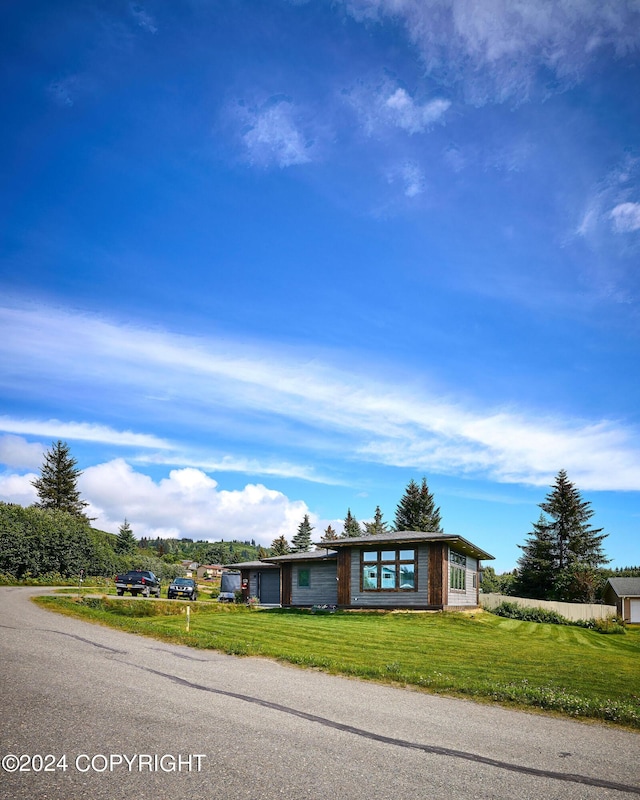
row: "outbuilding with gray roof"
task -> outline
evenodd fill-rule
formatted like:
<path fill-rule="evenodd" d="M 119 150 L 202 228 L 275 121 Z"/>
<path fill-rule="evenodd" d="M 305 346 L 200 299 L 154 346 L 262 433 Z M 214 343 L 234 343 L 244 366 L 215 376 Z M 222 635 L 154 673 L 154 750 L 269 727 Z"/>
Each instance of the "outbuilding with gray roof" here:
<path fill-rule="evenodd" d="M 616 605 L 618 615 L 627 622 L 632 623 L 640 624 L 640 577 L 620 577 L 616 578 L 609 578 L 605 590 L 605 603 Z"/>

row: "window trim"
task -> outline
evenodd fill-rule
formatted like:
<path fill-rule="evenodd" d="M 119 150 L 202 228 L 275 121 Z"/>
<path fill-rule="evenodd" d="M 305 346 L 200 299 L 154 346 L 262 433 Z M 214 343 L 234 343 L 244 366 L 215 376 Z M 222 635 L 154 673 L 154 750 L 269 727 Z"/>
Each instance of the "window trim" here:
<path fill-rule="evenodd" d="M 404 545 L 393 548 L 388 546 L 374 549 L 360 549 L 360 592 L 365 593 L 395 593 L 418 592 L 418 548 Z M 413 565 L 414 585 L 410 588 L 402 588 L 398 586 L 392 588 L 382 587 L 382 567 L 387 566 L 394 566 L 397 582 L 399 579 L 401 566 Z M 364 569 L 374 567 L 377 571 L 377 588 L 369 588 L 364 586 Z M 405 553 L 409 551 L 413 552 L 413 559 L 400 558 L 400 553 Z M 382 558 L 382 554 L 394 552 L 394 559 Z M 365 559 L 365 555 L 370 555 L 376 553 L 376 559 Z"/>
<path fill-rule="evenodd" d="M 467 589 L 467 557 L 450 549 L 449 558 L 449 590 L 453 592 L 466 593 Z"/>

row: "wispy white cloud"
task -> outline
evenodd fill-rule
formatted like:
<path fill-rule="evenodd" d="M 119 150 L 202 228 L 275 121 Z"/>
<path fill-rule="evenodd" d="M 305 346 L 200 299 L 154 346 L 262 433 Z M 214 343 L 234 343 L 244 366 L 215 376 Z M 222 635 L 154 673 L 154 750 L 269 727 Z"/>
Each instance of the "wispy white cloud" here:
<path fill-rule="evenodd" d="M 636 233 L 640 228 L 640 203 L 633 201 L 637 196 L 640 183 L 640 159 L 627 155 L 592 187 L 577 214 L 577 222 L 567 238 L 568 243 L 578 241 L 587 246 L 595 257 L 585 264 L 586 279 L 585 284 L 594 297 L 626 304 L 636 301 L 638 296 L 636 262 L 640 242 Z"/>
<path fill-rule="evenodd" d="M 367 135 L 375 135 L 384 129 L 399 129 L 411 135 L 425 132 L 435 124 L 444 122 L 446 113 L 452 104 L 446 98 L 435 97 L 419 102 L 403 88 L 385 78 L 382 82 L 362 83 L 343 93 L 343 99 L 356 111 Z"/>
<path fill-rule="evenodd" d="M 158 33 L 158 26 L 154 17 L 141 5 L 137 3 L 129 4 L 131 13 L 139 27 L 148 32 L 154 34 Z"/>
<path fill-rule="evenodd" d="M 619 204 L 612 209 L 610 213 L 610 217 L 615 231 L 619 233 L 626 233 L 640 230 L 640 203 L 625 202 Z"/>
<path fill-rule="evenodd" d="M 399 88 L 383 102 L 383 107 L 387 117 L 394 124 L 412 134 L 421 132 L 434 123 L 440 120 L 451 105 L 450 101 L 438 98 L 420 105 L 413 100 L 404 89 Z"/>
<path fill-rule="evenodd" d="M 590 190 L 580 213 L 579 221 L 576 226 L 575 234 L 595 243 L 604 237 L 610 236 L 611 232 L 618 233 L 628 233 L 640 228 L 640 203 L 633 202 L 633 197 L 637 193 L 640 182 L 640 158 L 627 155 L 601 178 Z"/>
<path fill-rule="evenodd" d="M 165 440 L 153 435 L 137 433 L 130 431 L 117 431 L 101 424 L 81 422 L 65 422 L 54 419 L 44 421 L 40 420 L 17 419 L 6 416 L 0 416 L 0 431 L 16 434 L 47 437 L 53 439 L 59 439 L 105 443 L 119 446 L 161 449 L 168 449 L 171 445 Z"/>
<path fill-rule="evenodd" d="M 54 104 L 62 108 L 71 108 L 79 101 L 77 100 L 91 91 L 91 82 L 87 75 L 75 74 L 51 81 L 48 85 L 46 90 L 49 98 Z"/>
<path fill-rule="evenodd" d="M 462 410 L 447 409 L 443 428 L 424 429 L 420 438 L 411 438 L 408 430 L 404 438 L 382 438 L 366 446 L 366 454 L 382 463 L 418 467 L 426 470 L 451 474 L 484 475 L 498 482 L 544 486 L 550 484 L 559 468 L 566 468 L 574 481 L 584 490 L 638 490 L 640 486 L 640 438 L 637 432 L 611 421 L 577 422 L 565 419 L 547 419 L 507 412 L 481 414 Z"/>
<path fill-rule="evenodd" d="M 526 0 L 441 0 L 344 0 L 348 10 L 356 19 L 381 21 L 391 18 L 404 24 L 408 36 L 420 52 L 428 74 L 446 84 L 461 86 L 468 101 L 477 104 L 508 100 L 526 100 L 536 91 L 548 92 L 561 89 L 578 81 L 597 53 L 607 46 L 619 56 L 636 51 L 640 44 L 640 9 L 636 3 L 625 0 L 606 0 L 596 3 L 583 3 L 572 0 L 556 0 L 538 3 Z M 543 70 L 553 79 L 543 78 Z"/>
<path fill-rule="evenodd" d="M 91 383 L 98 392 L 108 385 L 128 398 L 130 413 L 143 413 L 148 425 L 153 425 L 154 406 L 145 403 L 145 395 L 169 394 L 173 426 L 196 420 L 203 440 L 211 438 L 217 412 L 224 411 L 224 420 L 240 420 L 247 439 L 260 442 L 263 448 L 282 455 L 284 443 L 293 442 L 299 453 L 309 452 L 311 458 L 348 458 L 447 473 L 488 476 L 497 481 L 546 485 L 561 466 L 567 469 L 583 489 L 640 489 L 640 437 L 634 427 L 613 421 L 554 418 L 518 410 L 472 408 L 436 396 L 411 375 L 376 381 L 370 379 L 371 369 L 353 370 L 315 359 L 310 369 L 307 353 L 285 352 L 276 347 L 251 347 L 237 343 L 176 335 L 44 308 L 20 309 L 0 309 L 0 327 L 9 326 L 16 335 L 0 337 L 0 365 L 12 359 L 14 376 L 17 363 L 27 376 L 37 372 L 38 380 L 63 381 L 72 395 L 75 382 Z M 92 367 L 101 364 L 100 373 Z"/>
<path fill-rule="evenodd" d="M 282 168 L 311 162 L 314 150 L 313 138 L 307 131 L 308 125 L 301 110 L 289 99 L 276 96 L 257 106 L 237 105 L 231 114 L 236 117 L 241 129 L 241 139 L 248 162 L 258 166 L 278 166 Z"/>
<path fill-rule="evenodd" d="M 420 166 L 414 162 L 408 161 L 388 171 L 388 177 L 389 183 L 394 183 L 399 181 L 402 186 L 404 195 L 409 198 L 413 198 L 424 193 L 425 189 L 425 177 Z"/>
<path fill-rule="evenodd" d="M 210 473 L 239 473 L 254 475 L 302 479 L 309 482 L 327 485 L 341 483 L 334 478 L 326 474 L 319 473 L 317 469 L 308 465 L 279 459 L 259 459 L 226 454 L 215 457 L 209 452 L 200 454 L 197 447 L 183 447 L 168 454 L 162 453 L 140 454 L 130 460 L 139 465 L 158 465 L 190 467 Z"/>

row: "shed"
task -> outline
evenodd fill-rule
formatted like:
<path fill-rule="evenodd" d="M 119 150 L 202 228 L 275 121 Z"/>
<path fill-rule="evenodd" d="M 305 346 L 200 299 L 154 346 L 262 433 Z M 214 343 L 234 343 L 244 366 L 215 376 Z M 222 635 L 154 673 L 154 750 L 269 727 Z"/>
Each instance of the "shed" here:
<path fill-rule="evenodd" d="M 640 624 L 640 577 L 620 577 L 618 578 L 609 578 L 606 585 L 604 595 L 606 603 L 616 606 L 618 615 L 627 622 L 632 623 Z"/>

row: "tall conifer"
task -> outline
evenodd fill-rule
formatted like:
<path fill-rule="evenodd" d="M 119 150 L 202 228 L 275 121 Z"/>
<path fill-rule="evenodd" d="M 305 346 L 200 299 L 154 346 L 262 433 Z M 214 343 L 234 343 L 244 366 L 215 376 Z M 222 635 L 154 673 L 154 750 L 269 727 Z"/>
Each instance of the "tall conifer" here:
<path fill-rule="evenodd" d="M 608 562 L 601 543 L 607 535 L 602 533 L 603 528 L 595 529 L 588 524 L 594 513 L 589 502 L 583 500 L 577 488 L 568 479 L 567 472 L 563 468 L 556 477 L 554 486 L 540 507 L 551 519 L 549 525 L 556 543 L 557 566 L 561 570 L 576 562 L 596 568 Z"/>
<path fill-rule="evenodd" d="M 603 528 L 592 528 L 589 523 L 594 513 L 589 502 L 583 500 L 578 489 L 570 482 L 564 468 L 558 474 L 544 502 L 539 504 L 543 512 L 525 544 L 520 546 L 524 553 L 518 562 L 518 574 L 513 589 L 514 593 L 541 599 L 575 600 L 585 602 L 593 598 L 598 581 L 598 569 L 609 561 L 604 552 L 602 544 L 607 535 L 602 532 Z"/>
<path fill-rule="evenodd" d="M 412 479 L 406 487 L 405 492 L 398 505 L 394 522 L 395 531 L 403 531 L 442 532 L 440 508 L 435 506 L 434 498 L 428 487 L 426 479 L 424 476 L 420 486 Z"/>
<path fill-rule="evenodd" d="M 356 517 L 352 515 L 350 507 L 345 518 L 342 538 L 354 538 L 362 536 L 362 531 Z"/>
<path fill-rule="evenodd" d="M 517 545 L 523 550 L 523 554 L 517 561 L 517 576 L 513 590 L 514 594 L 532 598 L 544 598 L 552 595 L 557 574 L 557 564 L 555 540 L 545 516 L 541 514 L 537 523 L 533 523 L 533 529 L 524 545 Z"/>
<path fill-rule="evenodd" d="M 292 539 L 291 546 L 291 552 L 305 552 L 311 550 L 311 532 L 313 528 L 310 523 L 308 514 L 305 514 L 303 520 L 300 524 L 297 532 Z"/>
<path fill-rule="evenodd" d="M 76 467 L 77 461 L 71 455 L 68 445 L 58 439 L 45 454 L 40 476 L 31 483 L 36 489 L 39 499 L 35 505 L 40 508 L 62 510 L 89 521 L 83 510 L 89 505 L 80 498 L 80 493 L 77 488 L 77 481 L 82 472 Z"/>
<path fill-rule="evenodd" d="M 389 526 L 383 519 L 383 515 L 379 506 L 376 506 L 373 522 L 364 522 L 365 533 L 368 535 L 378 535 L 386 533 L 389 531 Z"/>
<path fill-rule="evenodd" d="M 272 555 L 277 556 L 288 554 L 291 550 L 290 546 L 284 535 L 281 536 L 272 541 L 271 547 Z"/>
<path fill-rule="evenodd" d="M 333 527 L 329 524 L 325 530 L 321 540 L 323 542 L 327 542 L 336 541 L 339 537 L 337 533 Z"/>
<path fill-rule="evenodd" d="M 123 524 L 120 526 L 115 546 L 116 552 L 123 554 L 131 554 L 136 552 L 138 544 L 129 523 L 125 517 Z"/>

